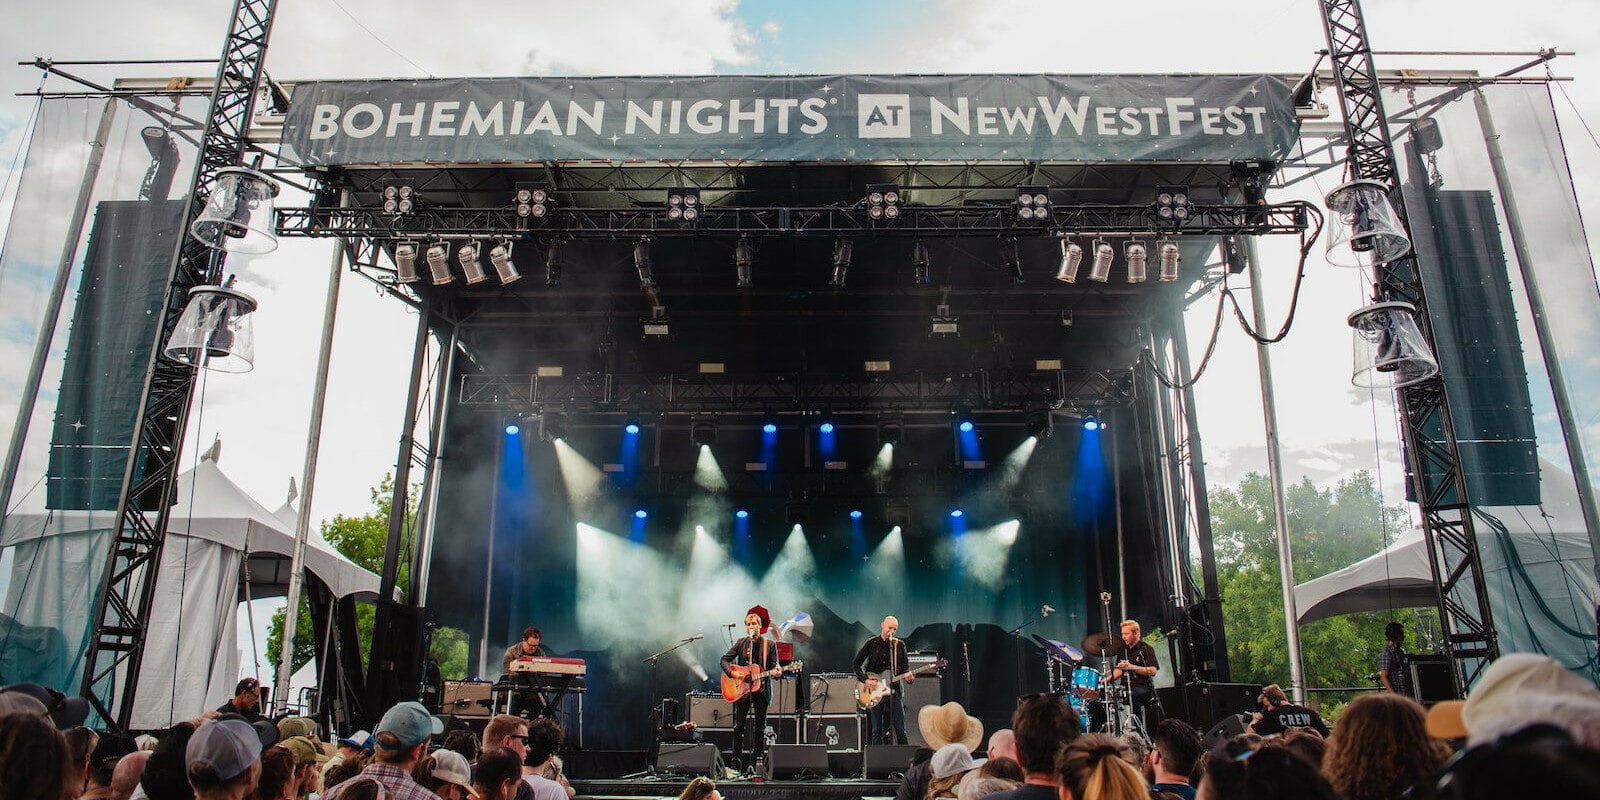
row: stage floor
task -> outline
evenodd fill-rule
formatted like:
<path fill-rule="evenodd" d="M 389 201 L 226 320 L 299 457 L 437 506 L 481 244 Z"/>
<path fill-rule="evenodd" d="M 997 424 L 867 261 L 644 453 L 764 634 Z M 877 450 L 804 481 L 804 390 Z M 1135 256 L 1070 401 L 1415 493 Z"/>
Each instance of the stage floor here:
<path fill-rule="evenodd" d="M 811 780 L 776 780 L 738 779 L 717 781 L 717 789 L 726 800 L 866 800 L 870 798 L 892 798 L 899 783 L 895 781 L 832 778 Z M 676 798 L 689 782 L 688 778 L 674 776 L 653 778 L 598 780 L 571 780 L 579 798 L 601 800 L 608 798 Z"/>

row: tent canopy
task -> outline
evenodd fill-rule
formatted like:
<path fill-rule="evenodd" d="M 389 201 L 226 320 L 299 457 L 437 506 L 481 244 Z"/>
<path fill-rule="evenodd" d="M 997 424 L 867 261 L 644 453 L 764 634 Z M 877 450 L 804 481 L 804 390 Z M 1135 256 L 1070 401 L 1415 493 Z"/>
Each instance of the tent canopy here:
<path fill-rule="evenodd" d="M 1430 606 L 1436 602 L 1426 548 L 1420 530 L 1414 529 L 1400 537 L 1388 548 L 1342 569 L 1296 586 L 1294 590 L 1299 622 L 1303 624 L 1338 615 L 1368 611 Z"/>

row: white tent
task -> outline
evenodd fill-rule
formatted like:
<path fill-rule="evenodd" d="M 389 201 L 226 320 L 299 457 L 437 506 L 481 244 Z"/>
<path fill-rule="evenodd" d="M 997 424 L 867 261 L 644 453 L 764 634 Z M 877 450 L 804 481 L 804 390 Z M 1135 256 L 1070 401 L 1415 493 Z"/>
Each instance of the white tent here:
<path fill-rule="evenodd" d="M 1345 568 L 1296 586 L 1294 591 L 1299 622 L 1303 624 L 1337 615 L 1359 612 L 1434 605 L 1435 597 L 1426 548 L 1420 530 L 1415 529 L 1398 538 L 1391 547 Z"/>
<path fill-rule="evenodd" d="M 251 598 L 284 594 L 294 542 L 293 527 L 255 501 L 221 472 L 213 458 L 204 458 L 196 468 L 179 476 L 176 503 L 165 543 L 132 721 L 133 728 L 158 728 L 218 706 L 228 698 L 239 674 L 235 624 L 246 554 Z M 94 592 L 103 572 L 107 540 L 114 521 L 112 512 L 59 511 L 11 515 L 0 530 L 0 547 L 15 548 L 10 586 L 3 612 L 17 624 L 46 634 L 19 638 L 32 652 L 12 645 L 10 636 L 0 648 L 0 666 L 11 680 L 32 680 L 73 690 L 81 680 Z M 305 568 L 329 587 L 335 597 L 375 598 L 379 577 L 350 562 L 313 534 L 305 552 Z"/>

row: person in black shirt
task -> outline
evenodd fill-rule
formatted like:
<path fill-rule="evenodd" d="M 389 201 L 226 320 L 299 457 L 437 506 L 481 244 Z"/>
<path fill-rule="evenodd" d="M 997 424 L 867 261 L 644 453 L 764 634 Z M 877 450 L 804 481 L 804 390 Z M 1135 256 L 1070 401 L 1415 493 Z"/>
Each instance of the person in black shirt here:
<path fill-rule="evenodd" d="M 1280 734 L 1292 727 L 1305 727 L 1314 729 L 1325 738 L 1329 735 L 1329 731 L 1318 713 L 1311 709 L 1290 703 L 1282 689 L 1277 684 L 1265 686 L 1258 700 L 1264 710 L 1254 713 L 1249 731 L 1262 736 Z"/>
<path fill-rule="evenodd" d="M 909 660 L 905 643 L 894 636 L 900 624 L 894 616 L 886 616 L 880 624 L 880 633 L 863 644 L 853 660 L 852 667 L 859 681 L 866 683 L 869 675 L 881 675 L 886 673 L 891 677 L 910 671 Z M 868 744 L 908 744 L 903 697 L 903 685 L 899 682 L 891 682 L 890 693 L 867 711 L 868 725 Z M 908 675 L 903 682 L 910 683 L 915 681 L 915 675 Z"/>
<path fill-rule="evenodd" d="M 1142 641 L 1142 631 L 1139 622 L 1129 619 L 1121 623 L 1122 652 L 1118 655 L 1111 676 L 1119 684 L 1125 676 L 1130 689 L 1130 701 L 1134 715 L 1142 719 L 1147 706 L 1154 698 L 1153 678 L 1157 673 L 1159 665 L 1154 648 Z M 1100 732 L 1105 726 L 1105 702 L 1090 704 L 1091 729 Z"/>
<path fill-rule="evenodd" d="M 1378 673 L 1380 680 L 1387 691 L 1414 698 L 1414 692 L 1403 646 L 1404 634 L 1403 626 L 1397 622 L 1391 622 L 1386 625 L 1385 632 L 1386 643 L 1379 656 L 1378 665 Z"/>
<path fill-rule="evenodd" d="M 732 760 L 741 772 L 751 772 L 757 757 L 764 751 L 767 710 L 770 698 L 770 679 L 764 677 L 752 686 L 750 692 L 733 704 Z M 748 636 L 736 642 L 721 658 L 723 675 L 732 675 L 731 666 L 745 666 L 764 672 L 779 668 L 776 644 L 762 635 L 770 625 L 770 615 L 764 607 L 757 605 L 748 610 L 743 622 Z M 754 720 L 749 719 L 754 711 Z"/>
<path fill-rule="evenodd" d="M 254 677 L 248 677 L 238 681 L 233 698 L 218 708 L 216 712 L 225 714 L 229 713 L 238 714 L 247 721 L 252 722 L 261 718 L 259 710 L 260 702 L 259 693 L 260 689 L 259 682 Z"/>

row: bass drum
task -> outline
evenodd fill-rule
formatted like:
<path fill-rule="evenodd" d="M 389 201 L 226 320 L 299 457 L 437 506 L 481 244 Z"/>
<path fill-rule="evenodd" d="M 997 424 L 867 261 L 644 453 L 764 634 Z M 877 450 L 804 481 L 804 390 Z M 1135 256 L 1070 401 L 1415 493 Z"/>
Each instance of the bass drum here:
<path fill-rule="evenodd" d="M 1070 705 L 1080 716 L 1081 730 L 1089 731 L 1089 716 L 1088 712 L 1089 702 L 1098 699 L 1101 679 L 1099 671 L 1093 668 L 1081 666 L 1073 670 L 1068 698 Z"/>

